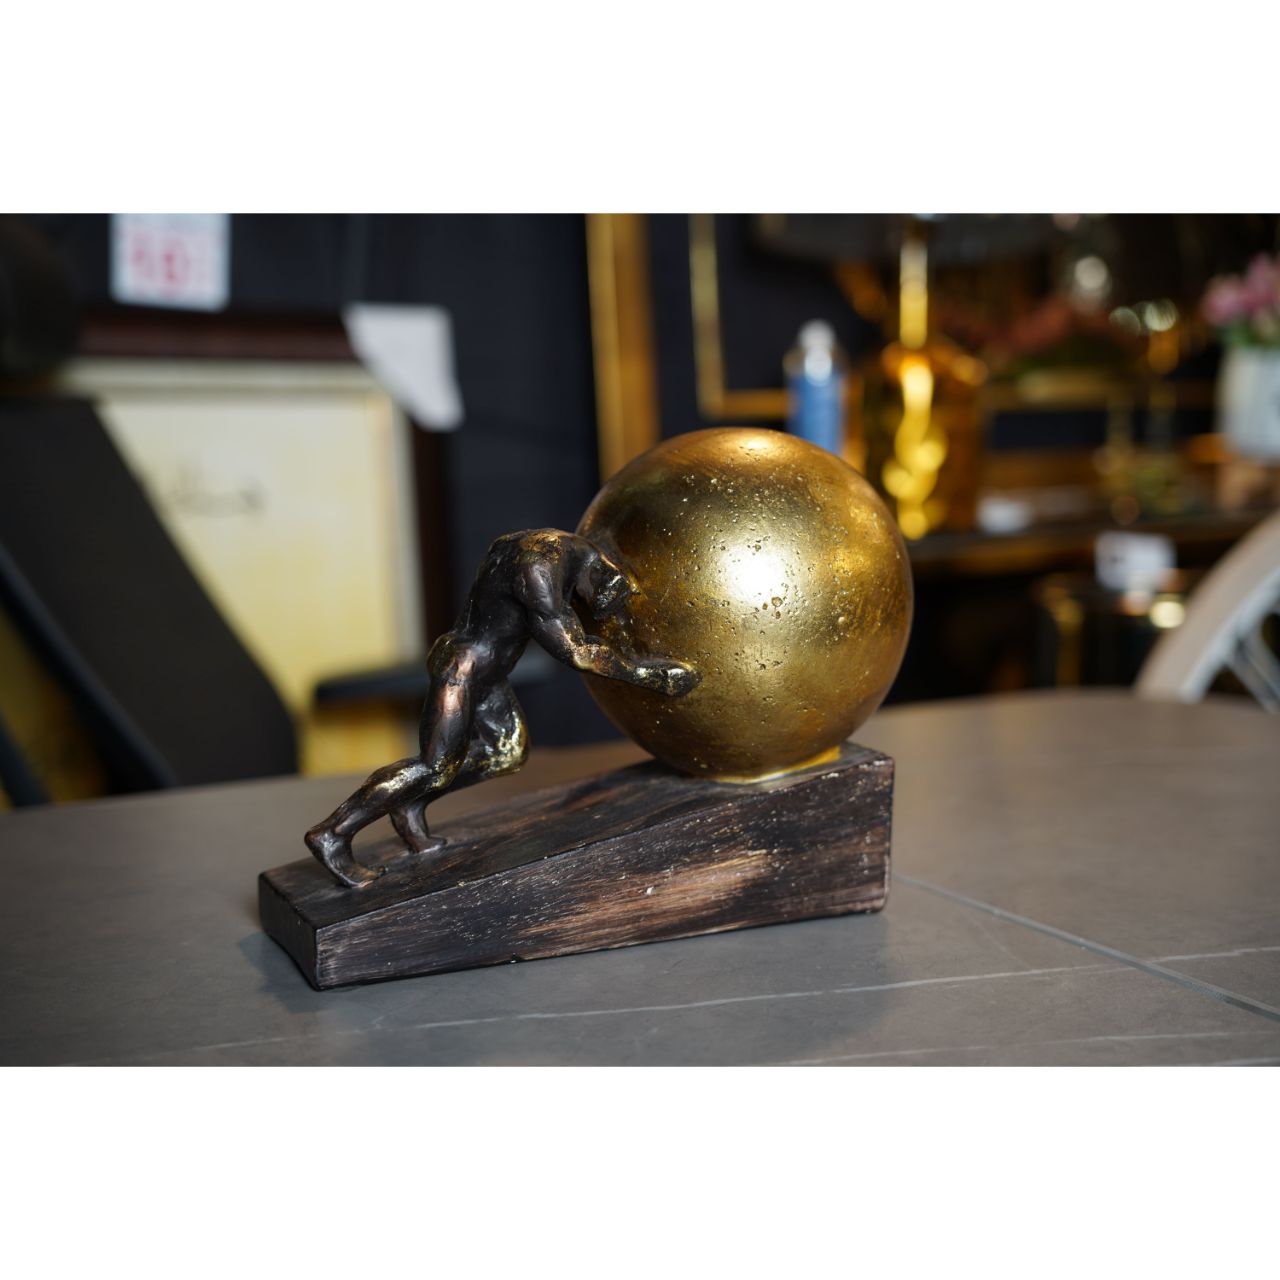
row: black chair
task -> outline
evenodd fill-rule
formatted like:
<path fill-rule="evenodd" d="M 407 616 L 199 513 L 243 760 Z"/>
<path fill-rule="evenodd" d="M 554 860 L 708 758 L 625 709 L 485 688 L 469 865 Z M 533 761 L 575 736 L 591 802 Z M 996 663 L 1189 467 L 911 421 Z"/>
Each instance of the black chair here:
<path fill-rule="evenodd" d="M 137 481 L 128 470 L 90 404 L 79 400 L 0 398 L 0 602 L 31 649 L 70 696 L 99 753 L 113 791 L 145 790 L 295 772 L 297 764 L 296 740 L 290 717 L 274 688 L 207 597 L 161 525 Z"/>

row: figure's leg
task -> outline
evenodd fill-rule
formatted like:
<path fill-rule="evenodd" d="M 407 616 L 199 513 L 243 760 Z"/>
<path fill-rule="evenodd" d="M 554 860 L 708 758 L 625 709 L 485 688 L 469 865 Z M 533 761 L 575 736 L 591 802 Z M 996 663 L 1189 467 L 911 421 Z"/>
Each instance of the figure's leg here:
<path fill-rule="evenodd" d="M 446 844 L 444 838 L 430 835 L 427 825 L 425 814 L 427 798 L 413 800 L 390 814 L 391 823 L 397 834 L 414 854 L 423 855 L 436 851 Z"/>
<path fill-rule="evenodd" d="M 436 851 L 446 843 L 443 839 L 431 836 L 425 814 L 427 804 L 441 793 L 456 786 L 466 767 L 474 713 L 473 666 L 469 658 L 458 653 L 450 636 L 446 635 L 437 642 L 428 657 L 428 667 L 434 680 L 422 710 L 419 731 L 422 759 L 431 766 L 433 773 L 428 785 L 391 813 L 391 822 L 396 832 L 415 855 L 422 855 Z"/>
<path fill-rule="evenodd" d="M 350 841 L 358 831 L 384 815 L 391 815 L 395 829 L 418 851 L 432 847 L 422 812 L 426 800 L 449 787 L 466 761 L 471 728 L 472 703 L 469 671 L 451 667 L 435 680 L 424 709 L 422 727 L 423 755 L 378 770 L 327 819 L 307 832 L 306 843 L 316 857 L 343 883 L 353 886 L 369 883 L 381 873 L 362 866 L 354 858 Z"/>
<path fill-rule="evenodd" d="M 483 698 L 473 716 L 470 742 L 464 761 L 447 786 L 449 790 L 457 790 L 520 768 L 527 758 L 528 734 L 521 710 L 511 688 L 505 682 Z M 433 787 L 390 816 L 396 831 L 414 853 L 433 853 L 446 843 L 445 838 L 430 836 L 425 815 L 426 806 L 446 788 Z"/>
<path fill-rule="evenodd" d="M 511 687 L 503 682 L 486 696 L 477 709 L 474 720 L 474 739 L 462 772 L 454 787 L 469 785 L 518 770 L 526 762 L 528 751 L 528 733 L 521 709 Z"/>
<path fill-rule="evenodd" d="M 314 856 L 342 882 L 353 887 L 371 882 L 382 873 L 358 864 L 353 855 L 352 840 L 359 831 L 377 819 L 408 804 L 431 784 L 431 770 L 421 758 L 411 757 L 376 771 L 326 819 L 307 832 L 304 840 Z"/>

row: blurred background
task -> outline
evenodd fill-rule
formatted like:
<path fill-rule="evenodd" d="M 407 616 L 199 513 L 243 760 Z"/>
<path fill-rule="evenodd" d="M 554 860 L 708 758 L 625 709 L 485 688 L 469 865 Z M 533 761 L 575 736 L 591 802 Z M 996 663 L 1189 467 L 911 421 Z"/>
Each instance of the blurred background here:
<path fill-rule="evenodd" d="M 573 528 L 603 478 L 663 437 L 714 425 L 759 425 L 797 432 L 844 455 L 883 493 L 909 542 L 918 600 L 913 638 L 889 702 L 978 695 L 1030 687 L 1133 684 L 1161 637 L 1177 631 L 1203 577 L 1280 505 L 1280 220 L 1278 215 L 46 215 L 0 216 L 0 803 L 6 806 L 292 772 L 364 771 L 413 750 L 426 646 L 452 622 L 487 543 L 503 531 L 542 526 Z M 530 651 L 514 677 L 537 746 L 615 737 L 573 673 Z M 1216 677 L 1214 691 L 1268 702 L 1267 656 Z"/>

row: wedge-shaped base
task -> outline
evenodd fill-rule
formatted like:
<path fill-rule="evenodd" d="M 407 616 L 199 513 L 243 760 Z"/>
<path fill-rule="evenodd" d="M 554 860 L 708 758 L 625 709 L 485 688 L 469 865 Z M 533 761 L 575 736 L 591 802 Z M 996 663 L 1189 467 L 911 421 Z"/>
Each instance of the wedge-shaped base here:
<path fill-rule="evenodd" d="M 737 785 L 686 778 L 651 762 L 538 792 L 439 827 L 449 844 L 433 855 L 418 860 L 389 842 L 358 853 L 368 865 L 387 865 L 386 875 L 364 889 L 345 889 L 310 857 L 261 874 L 258 885 L 263 929 L 291 955 L 316 989 L 594 950 L 883 907 L 888 890 L 893 763 L 883 755 L 847 744 L 836 762 L 762 783 Z"/>

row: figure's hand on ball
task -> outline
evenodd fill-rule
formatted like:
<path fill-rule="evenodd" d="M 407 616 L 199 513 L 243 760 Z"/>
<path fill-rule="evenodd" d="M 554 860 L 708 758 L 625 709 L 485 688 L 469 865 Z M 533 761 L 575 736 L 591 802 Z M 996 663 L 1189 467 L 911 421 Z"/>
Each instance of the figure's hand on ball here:
<path fill-rule="evenodd" d="M 677 662 L 663 662 L 654 666 L 653 670 L 658 678 L 655 687 L 661 692 L 672 697 L 681 697 L 689 693 L 700 683 L 701 677 L 691 666 Z"/>

